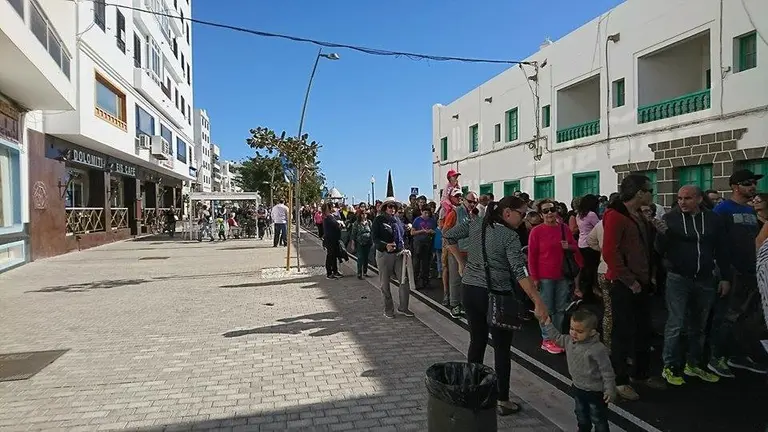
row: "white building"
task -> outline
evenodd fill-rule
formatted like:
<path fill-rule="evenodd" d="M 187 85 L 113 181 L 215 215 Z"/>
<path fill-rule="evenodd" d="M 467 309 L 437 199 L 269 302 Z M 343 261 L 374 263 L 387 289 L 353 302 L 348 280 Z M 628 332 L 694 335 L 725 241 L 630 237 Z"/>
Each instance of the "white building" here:
<path fill-rule="evenodd" d="M 194 152 L 196 160 L 198 164 L 198 169 L 195 189 L 200 192 L 212 192 L 212 186 L 211 146 L 211 131 L 210 118 L 204 109 L 195 108 L 193 116 L 194 142 Z"/>
<path fill-rule="evenodd" d="M 216 192 L 222 192 L 222 176 L 220 159 L 221 157 L 220 151 L 220 147 L 215 144 L 211 144 L 210 151 L 211 149 L 211 157 L 210 161 L 212 176 L 212 190 Z"/>
<path fill-rule="evenodd" d="M 38 230 L 40 224 L 30 225 L 31 219 L 37 220 L 48 207 L 56 203 L 58 191 L 54 182 L 46 183 L 29 182 L 30 159 L 39 160 L 45 149 L 42 127 L 34 110 L 60 110 L 65 112 L 74 108 L 77 100 L 76 87 L 73 77 L 76 67 L 73 60 L 75 49 L 75 4 L 68 2 L 40 2 L 33 0 L 1 0 L 0 5 L 0 272 L 29 261 L 33 247 L 44 247 L 44 238 Z M 43 171 L 47 168 L 38 164 L 33 167 L 35 172 Z"/>
<path fill-rule="evenodd" d="M 243 192 L 243 189 L 239 185 L 239 180 L 241 176 L 238 170 L 241 166 L 241 165 L 231 161 L 224 161 L 221 165 L 222 178 L 221 182 L 222 186 L 222 192 L 235 193 Z"/>
<path fill-rule="evenodd" d="M 461 185 L 477 192 L 492 192 L 498 197 L 520 190 L 530 193 L 533 199 L 552 197 L 564 201 L 589 193 L 607 195 L 616 190 L 618 182 L 629 172 L 643 172 L 654 182 L 659 204 L 672 205 L 679 184 L 699 184 L 703 189 L 730 190 L 727 178 L 733 170 L 744 167 L 760 173 L 768 173 L 768 123 L 765 118 L 768 107 L 768 34 L 758 32 L 768 32 L 768 1 L 758 0 L 688 0 L 672 2 L 664 0 L 628 0 L 554 43 L 548 42 L 525 61 L 538 63 L 509 69 L 450 104 L 433 106 L 433 184 L 435 198 L 446 183 L 446 171 L 457 168 L 462 174 Z M 768 178 L 759 187 L 768 192 Z"/>

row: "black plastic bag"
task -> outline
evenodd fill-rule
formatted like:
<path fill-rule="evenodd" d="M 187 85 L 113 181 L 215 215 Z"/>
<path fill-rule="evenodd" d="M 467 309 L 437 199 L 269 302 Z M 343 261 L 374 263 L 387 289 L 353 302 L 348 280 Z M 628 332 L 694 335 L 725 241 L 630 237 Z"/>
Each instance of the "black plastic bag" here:
<path fill-rule="evenodd" d="M 455 406 L 476 410 L 495 408 L 498 397 L 497 375 L 493 369 L 482 364 L 457 362 L 448 362 L 444 363 L 436 363 L 427 369 L 425 381 L 429 394 L 442 401 Z"/>

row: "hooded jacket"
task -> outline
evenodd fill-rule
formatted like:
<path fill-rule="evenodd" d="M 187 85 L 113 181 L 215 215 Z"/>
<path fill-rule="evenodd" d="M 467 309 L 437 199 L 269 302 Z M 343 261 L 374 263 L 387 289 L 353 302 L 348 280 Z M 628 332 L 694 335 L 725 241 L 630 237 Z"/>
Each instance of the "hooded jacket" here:
<path fill-rule="evenodd" d="M 721 280 L 730 280 L 731 271 L 728 253 L 728 235 L 725 222 L 721 216 L 707 209 L 702 208 L 697 214 L 684 213 L 678 206 L 662 217 L 668 228 L 666 232 L 657 234 L 655 247 L 663 258 L 665 266 L 669 271 L 690 279 L 707 279 L 712 277 L 716 266 L 721 270 Z"/>
<path fill-rule="evenodd" d="M 618 281 L 630 288 L 635 281 L 644 287 L 648 287 L 651 281 L 652 267 L 653 238 L 656 229 L 648 222 L 641 218 L 637 219 L 631 215 L 624 203 L 618 201 L 609 205 L 604 215 L 603 222 L 604 237 L 602 255 L 607 265 L 606 278 L 610 281 Z"/>

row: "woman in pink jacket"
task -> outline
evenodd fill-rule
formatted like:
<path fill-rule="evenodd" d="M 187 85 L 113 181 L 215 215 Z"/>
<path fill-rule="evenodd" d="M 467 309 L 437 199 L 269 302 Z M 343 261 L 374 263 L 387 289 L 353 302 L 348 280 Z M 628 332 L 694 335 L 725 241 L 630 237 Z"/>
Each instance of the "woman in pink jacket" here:
<path fill-rule="evenodd" d="M 534 284 L 538 289 L 545 305 L 550 312 L 553 325 L 562 332 L 564 315 L 570 299 L 570 284 L 576 281 L 568 280 L 563 273 L 563 264 L 566 251 L 570 251 L 574 256 L 579 268 L 583 265 L 578 245 L 568 226 L 559 220 L 555 203 L 550 200 L 544 200 L 538 203 L 538 210 L 543 219 L 543 223 L 533 228 L 529 235 L 528 246 L 528 264 L 530 276 Z M 542 328 L 542 340 L 541 349 L 553 354 L 559 354 L 564 351 L 547 337 Z"/>

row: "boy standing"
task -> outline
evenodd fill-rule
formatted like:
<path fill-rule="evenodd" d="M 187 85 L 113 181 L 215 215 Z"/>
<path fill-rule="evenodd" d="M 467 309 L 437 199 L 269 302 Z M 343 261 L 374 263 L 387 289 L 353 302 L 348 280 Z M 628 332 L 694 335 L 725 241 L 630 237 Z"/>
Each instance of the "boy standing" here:
<path fill-rule="evenodd" d="M 592 312 L 582 309 L 578 309 L 572 314 L 569 335 L 563 335 L 552 325 L 550 317 L 545 319 L 544 328 L 550 340 L 565 350 L 567 358 L 568 369 L 573 383 L 573 394 L 575 401 L 575 411 L 577 419 L 579 432 L 591 432 L 594 425 L 595 432 L 608 432 L 609 428 L 607 419 L 608 409 L 608 403 L 615 400 L 616 395 L 615 376 L 607 348 L 600 342 L 597 330 L 598 319 Z"/>

